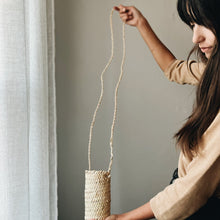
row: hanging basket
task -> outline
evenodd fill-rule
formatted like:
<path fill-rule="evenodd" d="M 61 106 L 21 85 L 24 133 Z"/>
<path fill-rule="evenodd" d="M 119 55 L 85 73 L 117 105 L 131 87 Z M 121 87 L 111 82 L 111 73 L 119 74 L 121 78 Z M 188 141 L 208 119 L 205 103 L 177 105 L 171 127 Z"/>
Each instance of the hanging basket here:
<path fill-rule="evenodd" d="M 110 141 L 110 147 L 111 153 L 109 166 L 108 171 L 97 170 L 91 170 L 91 146 L 92 134 L 97 112 L 99 108 L 103 98 L 104 88 L 103 76 L 106 70 L 109 66 L 113 58 L 114 52 L 114 48 L 113 31 L 112 22 L 113 8 L 110 15 L 111 38 L 112 40 L 112 54 L 108 62 L 101 75 L 101 92 L 99 100 L 93 116 L 93 119 L 91 123 L 90 130 L 88 149 L 88 158 L 89 170 L 85 170 L 85 220 L 89 220 L 93 219 L 98 220 L 103 220 L 110 215 L 111 193 L 110 187 L 111 181 L 111 176 L 110 176 L 113 158 L 113 136 L 117 110 L 117 98 L 118 88 L 122 78 L 123 72 L 123 67 L 125 59 L 125 25 L 123 22 L 123 29 L 122 27 L 123 37 L 123 54 L 121 66 L 121 71 L 118 82 L 115 89 L 114 110 L 113 121 L 112 121 Z"/>
<path fill-rule="evenodd" d="M 86 170 L 85 173 L 85 220 L 97 219 L 98 220 L 103 220 L 110 215 L 110 205 L 111 201 L 110 184 L 111 180 L 110 173 L 107 171 L 93 171 Z"/>

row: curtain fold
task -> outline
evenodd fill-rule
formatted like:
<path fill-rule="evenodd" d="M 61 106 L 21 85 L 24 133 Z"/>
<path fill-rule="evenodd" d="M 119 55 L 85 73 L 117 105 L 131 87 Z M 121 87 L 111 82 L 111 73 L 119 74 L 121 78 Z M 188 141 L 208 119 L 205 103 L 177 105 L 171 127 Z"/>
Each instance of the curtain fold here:
<path fill-rule="evenodd" d="M 28 219 L 35 220 L 57 219 L 57 151 L 56 128 L 56 104 L 55 81 L 55 54 L 54 23 L 54 0 L 1 0 L 0 3 L 0 205 L 0 220 L 24 220 Z"/>

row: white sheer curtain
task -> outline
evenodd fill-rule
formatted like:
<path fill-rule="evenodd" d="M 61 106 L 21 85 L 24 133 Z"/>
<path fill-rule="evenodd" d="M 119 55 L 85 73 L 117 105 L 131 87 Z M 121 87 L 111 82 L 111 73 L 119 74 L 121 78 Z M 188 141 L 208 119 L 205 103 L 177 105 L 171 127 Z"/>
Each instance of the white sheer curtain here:
<path fill-rule="evenodd" d="M 0 0 L 0 220 L 52 220 L 57 219 L 57 162 L 56 139 L 56 114 L 55 91 L 55 67 L 54 63 L 55 57 L 54 34 L 54 4 L 53 0 Z"/>

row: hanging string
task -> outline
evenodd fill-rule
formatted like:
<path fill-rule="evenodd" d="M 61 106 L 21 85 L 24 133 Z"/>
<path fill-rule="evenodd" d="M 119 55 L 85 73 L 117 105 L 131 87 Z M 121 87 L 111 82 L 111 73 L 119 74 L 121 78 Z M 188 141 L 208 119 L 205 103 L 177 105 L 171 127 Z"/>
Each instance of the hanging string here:
<path fill-rule="evenodd" d="M 103 78 L 104 74 L 111 63 L 114 56 L 114 44 L 113 25 L 112 18 L 114 10 L 115 9 L 112 9 L 110 15 L 110 22 L 111 36 L 111 40 L 112 46 L 110 59 L 109 60 L 101 74 L 100 81 L 101 79 L 101 92 L 98 103 L 94 112 L 92 121 L 90 127 L 89 137 L 88 150 L 88 158 L 89 170 L 91 170 L 91 146 L 92 140 L 93 128 L 95 123 L 97 112 L 101 104 L 103 98 L 104 90 L 104 82 Z M 113 159 L 113 140 L 114 130 L 117 112 L 117 101 L 118 89 L 123 75 L 123 71 L 125 59 L 125 25 L 123 22 L 122 31 L 123 37 L 122 35 L 123 41 L 123 53 L 121 65 L 121 71 L 118 82 L 117 82 L 115 90 L 114 105 L 114 110 L 113 119 L 111 127 L 110 144 L 110 160 L 109 165 L 108 172 L 111 172 L 111 170 Z"/>
<path fill-rule="evenodd" d="M 123 53 L 121 65 L 121 71 L 118 82 L 117 83 L 115 90 L 115 97 L 114 104 L 115 102 L 114 111 L 113 120 L 111 128 L 110 146 L 111 154 L 109 166 L 108 172 L 112 171 L 111 170 L 113 159 L 113 137 L 115 124 L 117 112 L 117 98 L 118 90 L 123 74 L 124 70 L 123 72 L 124 67 L 125 57 L 126 50 L 125 52 L 125 23 L 123 23 L 122 29 L 123 37 L 122 35 L 123 39 Z"/>

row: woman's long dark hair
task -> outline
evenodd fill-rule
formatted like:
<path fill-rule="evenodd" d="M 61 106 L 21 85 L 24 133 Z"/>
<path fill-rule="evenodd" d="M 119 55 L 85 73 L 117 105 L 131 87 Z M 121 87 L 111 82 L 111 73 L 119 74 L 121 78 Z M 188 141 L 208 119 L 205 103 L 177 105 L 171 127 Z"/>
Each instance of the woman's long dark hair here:
<path fill-rule="evenodd" d="M 206 27 L 212 31 L 216 37 L 216 44 L 211 56 L 208 60 L 201 51 L 198 45 L 195 45 L 188 58 L 189 59 L 190 55 L 195 51 L 201 61 L 206 63 L 206 67 L 203 74 L 198 86 L 196 94 L 196 102 L 195 102 L 192 114 L 188 118 L 188 119 L 181 129 L 173 136 L 177 139 L 177 143 L 180 147 L 185 155 L 191 158 L 196 155 L 199 151 L 199 144 L 201 140 L 204 133 L 213 121 L 217 114 L 220 108 L 220 47 L 219 49 L 220 41 L 220 0 L 178 0 L 177 5 L 178 12 L 180 17 L 185 23 L 191 27 L 192 23 L 195 23 Z"/>

